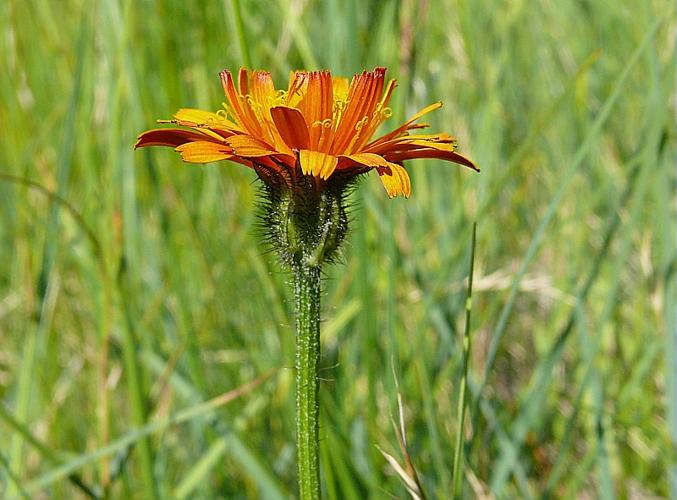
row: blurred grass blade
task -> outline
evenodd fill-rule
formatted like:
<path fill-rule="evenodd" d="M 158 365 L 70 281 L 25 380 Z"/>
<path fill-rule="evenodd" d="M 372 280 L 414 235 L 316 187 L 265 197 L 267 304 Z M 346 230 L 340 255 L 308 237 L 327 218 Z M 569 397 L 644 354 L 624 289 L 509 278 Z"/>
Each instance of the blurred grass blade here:
<path fill-rule="evenodd" d="M 410 455 L 408 448 L 403 399 L 394 363 L 391 363 L 397 399 L 398 415 L 397 421 L 391 416 L 391 423 L 405 464 L 401 466 L 395 457 L 386 452 L 377 444 L 376 447 L 390 465 L 401 479 L 411 497 L 417 500 L 425 500 L 426 497 L 417 472 Z"/>
<path fill-rule="evenodd" d="M 514 307 L 519 287 L 530 265 L 536 256 L 544 239 L 546 230 L 555 215 L 564 195 L 582 164 L 595 140 L 600 133 L 611 112 L 621 95 L 622 90 L 632 69 L 638 62 L 643 53 L 649 48 L 659 28 L 665 21 L 667 17 L 663 16 L 655 21 L 647 34 L 628 60 L 615 83 L 614 87 L 594 122 L 584 141 L 573 158 L 569 167 L 564 173 L 559 183 L 559 187 L 549 204 L 547 209 L 532 238 L 526 253 L 512 283 L 508 298 L 501 312 L 492 336 L 482 378 L 480 384 L 480 393 L 483 391 L 495 362 L 501 340 L 506 331 L 507 323 Z"/>
<path fill-rule="evenodd" d="M 565 472 L 569 457 L 568 450 L 574 444 L 572 435 L 576 426 L 584 401 L 584 397 L 589 388 L 591 383 L 599 377 L 595 363 L 595 357 L 600 349 L 602 341 L 601 335 L 595 335 L 585 339 L 586 343 L 584 351 L 586 357 L 581 380 L 576 397 L 573 401 L 572 413 L 568 416 L 566 425 L 556 459 L 544 490 L 544 495 L 549 497 Z M 648 167 L 654 163 L 650 161 L 642 162 L 642 157 L 637 157 L 628 178 L 627 184 L 621 196 L 603 241 L 611 241 L 609 235 L 618 230 L 622 214 L 636 189 L 639 193 L 638 199 L 632 212 L 632 219 L 628 225 L 629 228 L 636 227 L 637 219 L 644 199 L 645 183 L 641 178 L 638 182 L 637 177 L 641 173 L 644 179 L 648 177 L 649 167 L 642 170 L 643 166 Z M 610 319 L 621 292 L 621 273 L 616 273 L 610 290 L 606 298 L 606 303 L 603 313 L 600 318 L 600 324 L 606 324 Z M 631 237 L 626 237 L 616 259 L 614 267 L 619 270 L 625 266 L 629 256 Z M 638 382 L 624 384 L 623 394 L 627 388 L 636 387 Z M 575 312 L 580 315 L 579 310 L 581 306 L 580 301 Z M 622 406 L 624 402 L 622 396 L 617 403 Z"/>
<path fill-rule="evenodd" d="M 10 468 L 8 462 L 2 453 L 0 453 L 0 466 L 5 469 L 7 477 L 9 478 L 9 483 L 12 487 L 16 489 L 18 496 L 27 500 L 31 498 L 21 485 L 21 481 L 14 473 Z"/>
<path fill-rule="evenodd" d="M 21 422 L 17 421 L 14 417 L 5 407 L 1 402 L 0 404 L 0 417 L 7 425 L 18 433 L 44 457 L 52 464 L 59 464 L 63 463 L 63 459 L 55 452 L 35 437 L 28 428 L 25 427 Z M 99 498 L 100 496 L 92 487 L 87 485 L 78 474 L 73 473 L 68 475 L 69 481 L 78 488 L 87 496 L 91 498 Z M 8 473 L 14 474 L 9 468 L 7 463 Z"/>
<path fill-rule="evenodd" d="M 647 139 L 642 142 L 644 154 L 638 158 L 628 177 L 627 185 L 608 220 L 600 248 L 593 258 L 586 277 L 579 286 L 576 296 L 577 307 L 571 312 L 566 323 L 547 353 L 539 362 L 535 370 L 530 387 L 519 414 L 514 421 L 512 432 L 512 440 L 515 446 L 514 450 L 519 451 L 529 430 L 539 414 L 547 396 L 547 391 L 555 366 L 563 356 L 565 343 L 573 332 L 577 322 L 578 307 L 585 303 L 594 283 L 598 278 L 604 261 L 608 256 L 611 245 L 621 225 L 622 213 L 632 198 L 636 196 L 631 219 L 624 227 L 629 236 L 631 228 L 637 227 L 639 212 L 644 206 L 648 175 L 658 160 L 659 149 L 659 137 L 653 111 L 662 105 L 663 100 L 655 98 L 650 102 L 654 105 L 648 108 Z M 510 470 L 519 456 L 511 454 L 504 454 L 498 458 L 492 477 L 492 491 L 497 493 L 502 491 Z M 628 235 L 621 247 L 618 269 L 625 267 L 631 241 Z M 601 397 L 602 391 L 598 386 L 601 382 L 596 378 L 594 367 L 590 382 L 596 395 Z M 606 446 L 602 442 L 598 459 L 604 459 L 606 455 Z"/>
<path fill-rule="evenodd" d="M 152 432 L 146 427 L 201 405 L 271 368 L 292 365 L 294 341 L 287 277 L 267 248 L 256 245 L 256 172 L 234 163 L 186 166 L 171 149 L 132 150 L 136 135 L 182 107 L 227 112 L 217 71 L 247 66 L 271 71 L 278 88 L 292 69 L 327 69 L 346 77 L 383 65 L 399 85 L 383 113 L 383 133 L 437 99 L 445 106 L 425 117 L 431 132 L 449 132 L 483 169 L 479 176 L 432 159 L 405 164 L 414 190 L 410 200 L 388 200 L 375 173 L 368 174 L 350 200 L 355 205 L 343 261 L 326 270 L 321 396 L 323 493 L 330 500 L 409 496 L 405 484 L 374 445 L 379 443 L 411 478 L 387 414 L 395 391 L 389 369 L 393 363 L 407 405 L 396 426 L 429 497 L 450 498 L 460 476 L 462 496 L 484 498 L 668 497 L 675 489 L 676 385 L 675 322 L 675 90 L 674 2 L 495 2 L 416 0 L 209 0 L 205 2 L 108 0 L 96 2 L 0 1 L 0 315 L 0 498 L 99 496 L 109 498 L 150 497 L 141 477 L 153 478 L 161 498 L 257 497 L 288 500 L 294 480 L 292 371 L 284 368 L 272 382 L 225 406 Z M 463 345 L 471 219 L 481 220 L 473 280 L 471 350 Z M 461 370 L 468 351 L 465 419 L 459 420 Z M 619 225 L 604 257 L 598 255 L 612 221 Z M 597 259 L 601 265 L 587 295 L 580 295 Z M 28 489 L 66 465 L 46 486 Z M 134 383 L 125 364 L 137 363 Z M 651 34 L 659 17 L 671 19 Z M 633 55 L 648 36 L 639 62 Z M 140 461 L 146 440 L 149 460 Z"/>
<path fill-rule="evenodd" d="M 376 447 L 384 457 L 403 482 L 407 491 L 414 500 L 422 500 L 424 499 L 417 483 L 392 455 L 384 451 L 380 446 L 376 445 Z"/>
<path fill-rule="evenodd" d="M 129 432 L 103 448 L 84 454 L 57 467 L 35 479 L 26 485 L 26 491 L 31 494 L 48 486 L 71 473 L 89 464 L 122 451 L 140 440 L 171 426 L 175 426 L 199 417 L 203 417 L 212 413 L 218 408 L 225 405 L 256 388 L 271 377 L 277 371 L 274 369 L 235 389 L 203 403 L 181 410 L 172 416 L 151 422 L 142 427 Z"/>
<path fill-rule="evenodd" d="M 600 49 L 596 49 L 581 63 L 573 77 L 567 81 L 566 86 L 552 102 L 534 121 L 526 137 L 508 159 L 506 166 L 499 174 L 499 178 L 492 184 L 493 190 L 485 196 L 483 201 L 477 213 L 481 216 L 491 209 L 498 198 L 502 189 L 515 173 L 515 169 L 524 161 L 536 142 L 541 139 L 548 126 L 557 123 L 555 117 L 557 110 L 563 106 L 572 90 L 586 77 L 592 68 L 599 60 L 604 52 Z"/>
<path fill-rule="evenodd" d="M 250 50 L 250 44 L 246 34 L 241 7 L 240 0 L 232 0 L 232 4 L 235 15 L 235 21 L 243 64 L 246 68 L 254 69 L 252 65 L 252 60 Z"/>
<path fill-rule="evenodd" d="M 313 52 L 311 40 L 307 32 L 307 24 L 303 22 L 303 12 L 306 2 L 298 1 L 287 2 L 289 1 L 278 0 L 278 3 L 285 19 L 285 29 L 289 30 L 301 57 L 303 68 L 307 70 L 319 70 L 318 62 Z"/>
<path fill-rule="evenodd" d="M 204 482 L 211 471 L 223 457 L 227 450 L 228 445 L 226 439 L 220 439 L 212 443 L 210 447 L 191 469 L 187 471 L 184 478 L 175 489 L 174 498 L 181 499 L 188 498 L 203 480 Z"/>
<path fill-rule="evenodd" d="M 122 351 L 129 403 L 131 412 L 132 424 L 137 427 L 141 428 L 148 422 L 148 392 L 144 386 L 138 351 L 140 344 L 128 301 L 128 297 L 132 295 L 126 274 L 123 270 L 118 277 L 119 294 L 122 299 L 124 318 L 121 335 L 122 339 Z M 137 446 L 141 471 L 140 475 L 145 498 L 152 499 L 159 498 L 159 492 L 154 472 L 154 460 L 150 440 L 143 436 L 138 442 Z M 125 269 L 124 259 L 120 266 L 121 270 Z"/>
<path fill-rule="evenodd" d="M 46 196 L 51 201 L 59 205 L 66 210 L 72 217 L 76 223 L 82 230 L 90 242 L 98 259 L 102 259 L 101 249 L 101 245 L 98 238 L 94 232 L 89 226 L 80 213 L 70 202 L 57 193 L 48 189 L 39 183 L 26 178 L 21 177 L 4 172 L 0 172 L 0 181 L 4 181 L 26 186 Z"/>
<path fill-rule="evenodd" d="M 29 333 L 25 340 L 19 376 L 16 409 L 16 416 L 19 421 L 28 421 L 30 417 L 30 406 L 34 391 L 33 385 L 36 373 L 37 353 L 46 333 L 50 327 L 51 307 L 47 299 L 50 292 L 54 290 L 51 286 L 56 258 L 58 239 L 59 215 L 62 204 L 53 202 L 51 206 L 38 278 L 36 284 L 37 298 L 35 315 L 38 319 L 35 329 Z M 75 138 L 76 117 L 81 99 L 82 79 L 90 33 L 90 17 L 87 10 L 83 11 L 76 52 L 76 64 L 72 80 L 73 84 L 67 112 L 64 118 L 61 147 L 58 154 L 56 178 L 57 183 L 56 194 L 61 199 L 65 198 L 73 157 Z M 11 440 L 9 452 L 9 468 L 20 478 L 24 476 L 23 437 L 16 433 Z M 6 494 L 11 497 L 16 494 L 16 489 L 10 486 Z"/>
<path fill-rule="evenodd" d="M 471 325 L 472 291 L 476 244 L 476 234 L 477 224 L 475 221 L 472 227 L 471 248 L 468 279 L 467 292 L 465 308 L 466 312 L 465 319 L 465 326 L 462 344 L 463 350 L 462 372 L 458 395 L 458 406 L 457 417 L 458 421 L 454 452 L 453 467 L 453 475 L 452 475 L 454 498 L 459 499 L 462 497 L 464 452 L 464 430 L 467 390 L 467 385 L 469 358 L 471 346 L 471 339 L 470 335 Z"/>
<path fill-rule="evenodd" d="M 230 426 L 223 423 L 223 418 L 214 416 L 210 418 L 205 418 L 203 423 L 207 436 L 213 439 L 213 443 L 223 439 L 227 444 L 226 451 L 233 460 L 239 464 L 243 471 L 247 472 L 252 479 L 256 483 L 267 498 L 276 499 L 288 498 L 289 494 L 284 486 L 279 482 L 265 462 L 252 450 Z M 174 371 L 169 377 L 169 381 L 173 388 L 182 398 L 195 405 L 199 405 L 202 401 L 200 393 L 192 383 Z M 144 361 L 156 375 L 166 373 L 167 369 L 166 363 L 156 355 L 152 353 L 145 353 Z"/>

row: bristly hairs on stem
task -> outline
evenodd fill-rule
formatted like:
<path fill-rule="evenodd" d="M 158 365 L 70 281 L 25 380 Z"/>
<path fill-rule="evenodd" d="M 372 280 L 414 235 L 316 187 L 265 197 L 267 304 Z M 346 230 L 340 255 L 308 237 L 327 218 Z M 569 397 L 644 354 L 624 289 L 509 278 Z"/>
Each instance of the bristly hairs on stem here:
<path fill-rule="evenodd" d="M 320 190 L 313 188 L 313 177 L 304 175 L 284 175 L 259 167 L 255 167 L 262 182 L 257 213 L 258 222 L 257 227 L 266 246 L 277 254 L 283 264 L 289 266 L 299 259 L 304 260 L 308 265 L 320 267 L 325 263 L 334 263 L 341 260 L 341 247 L 348 231 L 349 215 L 353 203 L 348 198 L 355 188 L 361 175 L 343 179 L 338 176 Z"/>

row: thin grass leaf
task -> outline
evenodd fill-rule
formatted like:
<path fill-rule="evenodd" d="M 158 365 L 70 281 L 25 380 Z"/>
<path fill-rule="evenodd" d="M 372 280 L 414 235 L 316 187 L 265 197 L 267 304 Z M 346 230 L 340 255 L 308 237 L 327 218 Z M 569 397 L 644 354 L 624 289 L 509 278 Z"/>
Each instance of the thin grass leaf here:
<path fill-rule="evenodd" d="M 480 383 L 480 388 L 483 389 L 486 384 L 495 361 L 499 345 L 505 333 L 508 319 L 513 309 L 520 283 L 537 254 L 545 235 L 546 230 L 554 216 L 559 205 L 567 189 L 570 185 L 576 173 L 581 166 L 590 149 L 618 100 L 632 68 L 637 64 L 645 50 L 649 47 L 659 28 L 665 21 L 667 17 L 661 17 L 654 22 L 651 28 L 626 63 L 621 74 L 616 81 L 615 86 L 603 106 L 585 140 L 576 153 L 568 169 L 564 172 L 557 191 L 550 202 L 547 209 L 532 238 L 519 270 L 515 276 L 506 304 L 502 310 L 491 339 L 483 376 Z"/>
<path fill-rule="evenodd" d="M 262 492 L 271 499 L 287 499 L 290 495 L 273 474 L 268 465 L 231 429 L 216 418 L 209 419 L 210 414 L 201 417 L 210 424 L 208 435 L 213 434 L 212 444 L 223 440 L 227 443 L 226 451 L 253 479 L 259 486 Z M 187 380 L 174 371 L 169 377 L 169 382 L 174 390 L 178 392 L 180 396 L 194 406 L 203 404 L 199 391 Z M 160 359 L 150 353 L 146 353 L 144 361 L 154 373 L 159 374 L 166 370 L 166 364 Z M 269 376 L 276 370 L 272 370 L 265 375 Z"/>
<path fill-rule="evenodd" d="M 204 417 L 213 413 L 216 409 L 229 403 L 257 387 L 270 378 L 277 370 L 270 371 L 239 387 L 203 403 L 184 409 L 169 417 L 157 420 L 127 433 L 106 446 L 95 451 L 86 453 L 55 468 L 28 483 L 25 488 L 28 493 L 32 494 L 48 486 L 71 473 L 89 464 L 118 453 L 141 440 L 155 433 L 162 431 L 171 426 L 179 425 L 199 417 Z"/>
<path fill-rule="evenodd" d="M 376 445 L 376 447 L 381 453 L 402 480 L 407 490 L 407 491 L 414 500 L 423 500 L 423 498 L 416 482 L 399 463 L 393 456 L 383 450 L 380 446 Z"/>
<path fill-rule="evenodd" d="M 408 450 L 407 437 L 404 414 L 404 407 L 402 395 L 399 389 L 399 383 L 396 371 L 393 363 L 391 363 L 393 377 L 397 395 L 398 415 L 397 423 L 391 414 L 390 420 L 395 433 L 402 456 L 404 460 L 404 465 L 400 465 L 398 461 L 390 454 L 386 452 L 377 444 L 376 447 L 386 460 L 393 468 L 403 482 L 409 494 L 416 500 L 425 500 L 426 496 Z"/>
<path fill-rule="evenodd" d="M 637 190 L 637 198 L 631 221 L 624 228 L 630 233 L 638 219 L 639 210 L 642 206 L 647 184 L 647 173 L 657 161 L 658 148 L 657 137 L 654 132 L 647 142 L 649 146 L 645 151 L 653 151 L 654 155 L 636 163 L 629 177 L 627 185 L 607 224 L 602 244 L 593 260 L 585 280 L 581 284 L 576 294 L 576 302 L 579 308 L 584 304 L 593 285 L 599 276 L 602 264 L 609 254 L 611 244 L 621 225 L 621 212 Z M 536 368 L 529 393 L 526 397 L 521 412 L 515 419 L 512 431 L 512 440 L 516 446 L 513 451 L 519 450 L 532 423 L 537 420 L 537 416 L 547 396 L 547 390 L 554 367 L 563 355 L 565 343 L 574 330 L 578 309 L 576 307 L 570 314 L 567 322 L 549 351 Z M 507 472 L 518 457 L 511 454 L 500 457 L 491 483 L 493 492 L 501 492 L 506 479 Z M 619 269 L 624 267 L 628 253 L 630 240 L 626 238 L 620 253 Z M 590 382 L 593 388 L 599 384 L 593 368 Z M 601 454 L 606 452 L 602 446 Z M 651 129 L 649 133 L 656 131 Z"/>
<path fill-rule="evenodd" d="M 31 397 L 34 391 L 33 387 L 39 347 L 44 343 L 44 337 L 50 326 L 56 290 L 53 280 L 56 261 L 60 210 L 63 204 L 52 203 L 36 287 L 38 298 L 36 306 L 37 325 L 25 341 L 18 386 L 18 394 L 16 408 L 17 420 L 24 421 L 29 420 Z M 64 121 L 62 141 L 57 162 L 57 184 L 56 193 L 59 199 L 64 199 L 68 184 L 74 152 L 76 115 L 82 99 L 82 80 L 91 28 L 90 16 L 83 12 L 76 52 L 76 64 L 68 108 Z M 11 437 L 9 456 L 9 469 L 19 477 L 24 477 L 25 460 L 23 454 L 23 440 L 20 434 Z M 11 485 L 7 492 L 8 496 L 16 495 L 16 489 Z"/>
<path fill-rule="evenodd" d="M 235 20 L 243 65 L 248 68 L 253 68 L 249 47 L 250 45 L 245 28 L 241 9 L 240 0 L 232 0 L 232 4 L 235 15 Z"/>
<path fill-rule="evenodd" d="M 462 343 L 463 347 L 462 373 L 458 395 L 458 407 L 457 416 L 458 422 L 455 443 L 453 466 L 453 490 L 455 498 L 461 498 L 463 482 L 464 456 L 464 431 L 467 390 L 468 369 L 471 344 L 471 339 L 470 335 L 471 327 L 472 292 L 476 245 L 476 234 L 477 224 L 475 221 L 472 228 L 471 248 L 465 309 L 466 310 L 464 335 Z"/>

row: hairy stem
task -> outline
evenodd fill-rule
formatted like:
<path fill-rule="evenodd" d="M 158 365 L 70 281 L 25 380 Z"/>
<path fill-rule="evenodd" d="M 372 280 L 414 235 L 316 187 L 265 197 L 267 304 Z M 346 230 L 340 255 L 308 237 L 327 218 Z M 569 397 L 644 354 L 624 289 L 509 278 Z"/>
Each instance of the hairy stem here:
<path fill-rule="evenodd" d="M 297 331 L 296 362 L 296 391 L 297 462 L 300 500 L 320 499 L 319 448 L 319 407 L 318 398 L 319 382 L 318 373 L 320 354 L 320 298 L 321 288 L 320 267 L 309 265 L 301 259 L 297 259 L 292 266 L 294 281 Z"/>

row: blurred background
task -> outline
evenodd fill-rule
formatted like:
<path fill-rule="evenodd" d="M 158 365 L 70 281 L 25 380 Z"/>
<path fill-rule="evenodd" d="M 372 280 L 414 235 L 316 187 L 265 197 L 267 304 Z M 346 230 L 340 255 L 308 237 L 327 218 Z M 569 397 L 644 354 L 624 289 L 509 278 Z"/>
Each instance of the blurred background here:
<path fill-rule="evenodd" d="M 364 180 L 353 196 L 352 226 L 342 263 L 327 268 L 323 300 L 322 475 L 327 499 L 405 498 L 405 486 L 378 448 L 405 463 L 391 418 L 399 419 L 398 383 L 407 435 L 407 452 L 429 499 L 450 497 L 472 222 L 477 221 L 464 495 L 468 498 L 673 498 L 675 410 L 675 245 L 674 6 L 665 1 L 426 0 L 239 0 L 206 1 L 154 0 L 4 0 L 0 5 L 0 494 L 5 498 L 288 498 L 295 494 L 293 324 L 289 276 L 259 242 L 255 207 L 259 185 L 253 172 L 236 164 L 185 165 L 171 149 L 132 150 L 136 135 L 185 106 L 217 111 L 224 99 L 217 72 L 246 65 L 271 70 L 278 85 L 285 87 L 290 69 L 329 69 L 344 76 L 382 64 L 399 83 L 384 132 L 428 103 L 441 99 L 446 106 L 426 118 L 433 130 L 457 135 L 461 149 L 482 167 L 481 174 L 436 160 L 410 162 L 413 197 L 389 201 L 376 177 Z"/>

